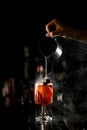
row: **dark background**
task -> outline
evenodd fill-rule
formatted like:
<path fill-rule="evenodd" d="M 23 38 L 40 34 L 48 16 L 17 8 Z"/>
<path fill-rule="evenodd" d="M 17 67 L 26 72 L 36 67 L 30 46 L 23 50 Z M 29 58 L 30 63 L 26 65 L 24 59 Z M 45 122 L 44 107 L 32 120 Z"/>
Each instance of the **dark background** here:
<path fill-rule="evenodd" d="M 0 73 L 1 77 L 10 76 L 15 76 L 13 75 L 20 77 L 22 71 L 23 57 L 23 48 L 24 46 L 28 46 L 30 50 L 31 59 L 33 60 L 34 57 L 40 55 L 38 48 L 38 44 L 41 39 L 45 36 L 45 25 L 50 21 L 55 18 L 56 18 L 66 25 L 68 25 L 81 29 L 87 29 L 87 22 L 86 17 L 87 17 L 86 13 L 87 11 L 86 10 L 85 3 L 80 3 L 82 2 L 77 3 L 73 1 L 67 2 L 67 3 L 63 1 L 59 2 L 60 1 L 49 2 L 48 0 L 48 3 L 44 1 L 39 2 L 33 1 L 28 2 L 30 3 L 26 2 L 15 2 L 11 3 L 9 2 L 1 3 L 0 22 L 0 30 L 1 34 L 0 43 Z"/>

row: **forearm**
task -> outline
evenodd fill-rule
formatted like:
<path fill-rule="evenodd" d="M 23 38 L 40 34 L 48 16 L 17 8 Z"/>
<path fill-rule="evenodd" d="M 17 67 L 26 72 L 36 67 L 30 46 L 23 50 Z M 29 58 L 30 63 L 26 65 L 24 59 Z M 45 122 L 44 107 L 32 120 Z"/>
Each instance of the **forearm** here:
<path fill-rule="evenodd" d="M 65 38 L 70 39 L 72 39 L 80 42 L 87 43 L 87 31 L 74 29 L 72 28 L 68 28 L 67 34 L 66 32 L 65 34 Z"/>

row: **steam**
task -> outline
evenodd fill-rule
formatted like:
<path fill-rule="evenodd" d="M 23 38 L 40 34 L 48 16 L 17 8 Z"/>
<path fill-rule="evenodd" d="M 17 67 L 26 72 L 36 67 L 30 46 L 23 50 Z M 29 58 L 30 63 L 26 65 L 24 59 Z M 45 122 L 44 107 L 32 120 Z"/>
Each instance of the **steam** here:
<path fill-rule="evenodd" d="M 55 125 L 59 125 L 56 123 L 59 121 L 63 121 L 68 128 L 70 128 L 70 126 L 74 126 L 78 125 L 77 127 L 77 129 L 80 124 L 83 130 L 85 127 L 84 125 L 86 121 L 87 123 L 87 45 L 75 43 L 71 40 L 71 45 L 69 42 L 69 46 L 63 39 L 61 40 L 60 38 L 60 42 L 63 41 L 64 45 L 63 45 L 66 49 L 67 51 L 64 52 L 65 48 L 63 51 L 63 55 L 64 57 L 61 56 L 59 59 L 54 58 L 55 56 L 53 55 L 48 58 L 47 65 L 47 75 L 50 80 L 53 84 L 54 93 L 53 96 L 53 102 L 51 106 L 50 107 L 51 109 L 47 111 L 50 112 L 53 117 Z"/>
<path fill-rule="evenodd" d="M 63 120 L 68 128 L 73 125 L 74 126 L 77 124 L 81 125 L 82 128 L 85 129 L 84 127 L 84 123 L 85 125 L 87 121 L 87 45 L 75 43 L 74 44 L 72 40 L 71 42 L 73 43 L 68 46 L 70 49 L 67 50 L 67 54 L 64 54 L 68 56 L 68 57 L 64 59 L 61 57 L 59 59 L 55 60 L 57 58 L 52 57 L 49 58 L 48 61 L 48 66 L 49 72 L 48 74 L 51 80 L 52 83 L 53 81 L 54 95 L 54 101 L 52 105 L 52 111 L 54 118 L 56 115 L 58 121 L 59 119 Z M 67 63 L 64 64 L 63 65 L 65 59 L 65 62 Z M 53 60 L 52 58 L 53 58 L 55 59 Z"/>

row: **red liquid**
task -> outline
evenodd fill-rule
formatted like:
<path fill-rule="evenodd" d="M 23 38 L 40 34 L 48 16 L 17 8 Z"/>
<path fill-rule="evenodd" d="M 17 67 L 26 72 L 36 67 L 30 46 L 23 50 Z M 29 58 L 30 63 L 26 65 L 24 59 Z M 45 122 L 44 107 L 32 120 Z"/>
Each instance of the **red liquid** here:
<path fill-rule="evenodd" d="M 47 106 L 47 105 L 52 103 L 53 101 L 53 88 L 51 84 L 43 85 L 35 84 L 34 91 L 34 98 L 35 104 L 41 104 L 43 106 Z"/>

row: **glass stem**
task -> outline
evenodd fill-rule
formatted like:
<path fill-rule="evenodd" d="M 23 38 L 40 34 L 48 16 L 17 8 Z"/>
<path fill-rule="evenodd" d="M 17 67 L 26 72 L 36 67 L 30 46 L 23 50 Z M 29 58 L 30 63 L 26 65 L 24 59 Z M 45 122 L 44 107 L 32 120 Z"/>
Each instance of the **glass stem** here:
<path fill-rule="evenodd" d="M 41 114 L 44 120 L 44 116 L 46 115 L 46 110 L 45 106 L 41 106 Z"/>

